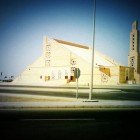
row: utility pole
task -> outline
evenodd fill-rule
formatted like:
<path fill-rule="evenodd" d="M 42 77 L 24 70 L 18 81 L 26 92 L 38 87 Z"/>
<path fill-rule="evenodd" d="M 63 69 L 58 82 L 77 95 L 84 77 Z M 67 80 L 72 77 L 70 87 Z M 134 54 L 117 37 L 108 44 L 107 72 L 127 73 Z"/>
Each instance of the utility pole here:
<path fill-rule="evenodd" d="M 92 100 L 93 84 L 93 77 L 94 63 L 94 49 L 95 35 L 95 25 L 96 11 L 96 0 L 94 0 L 94 12 L 93 17 L 94 15 L 93 20 L 93 30 L 92 43 L 92 59 L 91 64 L 92 62 L 91 67 L 91 80 L 90 87 L 89 100 Z"/>

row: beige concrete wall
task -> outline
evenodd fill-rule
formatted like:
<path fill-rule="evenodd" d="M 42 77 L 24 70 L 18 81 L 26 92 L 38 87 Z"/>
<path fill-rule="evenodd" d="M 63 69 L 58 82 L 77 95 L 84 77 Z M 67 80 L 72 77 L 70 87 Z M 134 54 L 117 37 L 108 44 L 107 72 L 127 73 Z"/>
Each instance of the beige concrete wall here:
<path fill-rule="evenodd" d="M 118 84 L 119 82 L 119 67 L 117 66 L 114 66 L 110 67 L 106 67 L 110 69 L 110 76 L 106 75 L 104 73 L 100 73 L 102 74 L 101 80 L 103 85 L 104 84 Z"/>
<path fill-rule="evenodd" d="M 119 83 L 126 83 L 126 70 L 124 66 L 120 66 L 119 69 Z"/>
<path fill-rule="evenodd" d="M 91 76 L 91 64 L 81 57 L 76 55 L 76 53 L 72 52 L 54 40 L 49 40 L 46 38 L 44 38 L 43 47 L 43 51 L 42 56 L 29 66 L 27 68 L 21 75 L 14 80 L 14 82 L 34 82 L 32 83 L 43 82 L 49 83 L 53 82 L 53 84 L 58 82 L 59 83 L 67 84 L 71 80 L 71 76 L 75 76 L 71 69 L 72 68 L 79 68 L 81 73 L 80 77 L 79 78 L 79 84 L 82 85 L 89 85 Z M 109 85 L 121 83 L 125 83 L 126 81 L 126 68 L 115 63 L 117 65 L 105 67 L 106 70 L 102 71 L 99 67 L 94 67 L 93 84 L 96 85 L 102 84 L 101 85 L 107 84 Z M 46 48 L 48 44 L 50 47 L 50 56 L 49 58 L 47 57 L 46 52 Z M 129 69 L 129 75 L 130 79 L 133 78 L 133 71 Z M 46 65 L 45 62 L 48 58 L 50 60 L 50 65 Z M 88 48 L 84 48 L 82 49 L 86 49 Z M 111 62 L 114 60 L 110 60 Z"/>
<path fill-rule="evenodd" d="M 76 62 L 76 63 L 75 67 L 80 69 L 80 72 L 79 83 L 83 84 L 88 85 L 90 78 L 89 79 L 90 75 L 89 77 L 90 73 L 90 65 L 84 60 L 78 57 L 78 56 L 73 56 L 73 59 L 75 57 L 76 59 L 75 58 Z"/>
<path fill-rule="evenodd" d="M 37 59 L 34 63 L 27 67 L 24 72 L 23 72 L 12 82 L 41 82 L 44 80 L 39 77 L 43 75 L 44 61 L 45 63 L 43 56 L 41 56 L 41 57 Z"/>
<path fill-rule="evenodd" d="M 134 68 L 127 67 L 123 66 L 120 66 L 119 69 L 119 83 L 128 83 L 130 81 L 134 82 Z"/>
<path fill-rule="evenodd" d="M 99 67 L 95 67 L 94 69 L 93 82 L 94 85 L 100 85 L 98 84 L 102 85 L 106 85 L 104 84 L 108 85 L 117 84 L 119 83 L 119 67 L 115 66 L 113 67 L 108 67 L 110 70 L 110 76 L 106 75 L 106 74 L 99 70 Z M 91 75 L 90 74 L 90 70 L 91 72 L 90 66 L 88 70 L 85 70 L 88 72 L 83 75 L 81 75 L 79 79 L 79 83 L 84 84 L 88 84 L 86 85 L 90 84 Z"/>
<path fill-rule="evenodd" d="M 43 81 L 41 77 L 42 77 L 42 74 L 43 68 L 39 67 L 38 68 L 36 67 L 28 67 L 27 69 L 14 80 L 14 82 L 24 82 L 22 83 L 27 82 L 42 82 Z"/>
<path fill-rule="evenodd" d="M 45 63 L 45 54 L 43 51 L 43 55 L 27 68 L 15 81 L 22 82 L 46 82 L 60 80 L 58 81 L 64 80 L 67 84 L 67 80 L 65 79 L 66 73 L 67 70 L 68 80 L 70 80 L 70 76 L 74 76 L 73 75 L 71 72 L 71 67 L 75 67 L 80 69 L 81 73 L 79 80 L 79 84 L 84 85 L 88 85 L 90 82 L 91 75 L 90 77 L 91 69 L 91 67 L 89 63 L 88 63 L 83 59 L 79 57 L 75 54 L 66 49 L 58 43 L 54 41 L 49 42 L 49 43 L 51 47 L 51 53 L 50 62 L 51 60 L 50 66 L 46 66 Z M 93 78 L 94 80 L 94 84 L 114 84 L 118 83 L 118 75 L 115 73 L 118 73 L 117 67 L 111 67 L 110 69 L 111 75 L 109 76 L 106 75 L 101 72 L 98 67 L 96 68 L 94 68 L 94 74 Z M 48 44 L 47 39 L 44 42 L 44 49 L 47 44 Z M 77 63 L 74 65 L 71 64 L 71 60 L 73 60 Z M 61 77 L 59 74 L 61 71 Z M 49 79 L 46 78 L 49 77 Z"/>
<path fill-rule="evenodd" d="M 59 44 L 54 41 L 52 41 L 51 48 L 51 66 L 54 67 L 59 67 L 70 66 L 70 52 L 64 48 L 64 47 L 59 45 Z"/>
<path fill-rule="evenodd" d="M 135 72 L 134 73 L 134 77 L 136 84 L 140 84 L 140 74 L 139 74 Z"/>

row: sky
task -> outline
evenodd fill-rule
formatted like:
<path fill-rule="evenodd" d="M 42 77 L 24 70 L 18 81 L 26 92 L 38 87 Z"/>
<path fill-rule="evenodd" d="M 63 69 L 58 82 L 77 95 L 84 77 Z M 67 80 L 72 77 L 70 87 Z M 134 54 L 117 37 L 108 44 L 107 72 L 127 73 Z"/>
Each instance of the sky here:
<path fill-rule="evenodd" d="M 16 77 L 22 72 L 39 57 L 41 56 L 43 49 L 43 37 L 46 36 L 50 38 L 54 38 L 83 45 L 90 46 L 92 47 L 93 27 L 94 0 L 1 0 L 0 3 L 0 72 L 2 72 L 3 77 L 5 76 L 9 77 L 12 76 Z M 119 63 L 123 65 L 127 66 L 127 57 L 129 53 L 129 35 L 131 31 L 132 27 L 132 23 L 138 19 L 140 27 L 140 12 L 139 7 L 140 3 L 139 0 L 96 0 L 96 8 L 95 31 L 95 44 L 94 48 L 104 54 L 112 58 Z"/>

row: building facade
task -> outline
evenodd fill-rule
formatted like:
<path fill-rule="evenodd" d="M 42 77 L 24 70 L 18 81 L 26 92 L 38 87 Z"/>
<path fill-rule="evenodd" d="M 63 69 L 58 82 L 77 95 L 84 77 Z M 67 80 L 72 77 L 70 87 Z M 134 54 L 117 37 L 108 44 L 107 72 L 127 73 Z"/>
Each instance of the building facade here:
<path fill-rule="evenodd" d="M 76 67 L 80 69 L 79 85 L 88 85 L 90 84 L 91 74 L 91 62 L 92 64 L 91 57 L 92 51 L 90 47 L 85 46 L 77 44 L 56 39 L 50 39 L 46 37 L 44 37 L 43 42 L 43 52 L 40 58 L 37 59 L 34 63 L 27 67 L 25 71 L 18 76 L 13 82 L 22 83 L 44 83 L 47 85 L 63 85 L 67 84 L 67 85 L 76 83 L 76 79 L 74 75 L 74 71 Z M 128 67 L 120 64 L 115 61 L 107 56 L 95 50 L 94 53 L 94 65 L 93 84 L 96 85 L 103 85 L 107 84 L 110 85 L 114 84 L 131 83 L 139 83 L 140 81 L 140 65 L 139 42 L 139 38 L 138 23 L 134 22 L 132 27 L 132 31 L 130 34 L 130 53 L 128 57 Z"/>

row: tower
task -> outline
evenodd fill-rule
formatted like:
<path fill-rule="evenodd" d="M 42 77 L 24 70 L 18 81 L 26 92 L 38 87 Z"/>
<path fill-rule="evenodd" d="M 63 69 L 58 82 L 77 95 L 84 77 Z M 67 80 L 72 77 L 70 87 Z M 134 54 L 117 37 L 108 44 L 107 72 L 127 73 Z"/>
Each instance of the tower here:
<path fill-rule="evenodd" d="M 139 49 L 140 35 L 140 31 L 138 29 L 138 21 L 134 21 L 132 25 L 132 30 L 130 34 L 130 51 L 128 57 L 128 66 L 134 68 L 134 76 L 136 83 L 140 83 L 140 56 Z"/>

